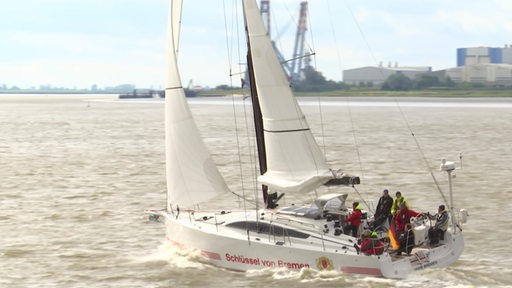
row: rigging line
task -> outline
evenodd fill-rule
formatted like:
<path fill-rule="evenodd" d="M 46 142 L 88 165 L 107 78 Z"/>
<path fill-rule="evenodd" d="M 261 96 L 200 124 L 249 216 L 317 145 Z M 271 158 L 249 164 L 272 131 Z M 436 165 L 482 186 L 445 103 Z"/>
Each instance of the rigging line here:
<path fill-rule="evenodd" d="M 226 50 L 229 68 L 230 72 L 230 76 L 231 76 L 232 64 L 231 58 L 232 56 L 230 51 L 231 51 L 229 43 L 228 27 L 228 23 L 227 19 L 226 10 L 225 0 L 223 0 L 223 10 L 225 35 L 226 45 Z"/>
<path fill-rule="evenodd" d="M 278 31 L 278 32 L 274 38 L 278 41 L 279 41 L 281 48 L 282 46 L 281 47 L 282 40 L 281 42 L 281 37 L 288 29 L 292 24 L 297 23 L 294 12 L 292 12 L 292 9 L 287 5 L 286 1 L 282 1 L 281 6 L 287 12 L 288 16 L 288 17 L 284 17 L 284 14 L 282 18 L 283 20 L 286 18 L 288 19 L 288 21 L 284 21 L 286 23 L 283 25 L 278 24 L 277 20 L 281 20 L 281 18 L 280 17 L 276 18 L 274 14 L 275 13 L 270 13 L 272 16 L 271 20 L 273 20 L 272 23 L 275 24 L 273 28 Z M 278 26 L 281 26 L 281 30 L 280 27 Z"/>
<path fill-rule="evenodd" d="M 316 57 L 316 53 L 315 42 L 314 38 L 313 27 L 311 19 L 311 14 L 309 11 L 309 5 L 308 3 L 307 18 L 307 29 L 309 32 L 309 36 L 311 39 L 311 44 L 309 48 L 310 49 L 310 53 L 307 55 L 300 55 L 306 57 L 312 56 L 314 57 L 315 65 L 315 69 L 317 68 Z M 305 39 L 306 41 L 308 40 L 306 39 Z"/>
<path fill-rule="evenodd" d="M 341 62 L 341 57 L 340 52 L 338 48 L 338 43 L 337 39 L 334 25 L 331 12 L 332 11 L 329 4 L 329 0 L 326 0 L 327 7 L 328 11 L 327 10 L 329 17 L 331 31 L 334 41 L 334 46 L 337 48 L 335 49 L 338 61 L 339 71 L 341 75 L 340 74 L 340 79 L 344 78 L 343 77 Z"/>
<path fill-rule="evenodd" d="M 362 164 L 361 156 L 357 139 L 355 126 L 354 125 L 354 121 L 351 108 L 350 105 L 348 98 L 347 100 L 348 104 L 347 106 L 349 117 L 351 123 L 351 127 L 354 143 L 358 160 L 360 170 L 361 174 L 361 177 L 364 181 L 364 172 Z"/>
<path fill-rule="evenodd" d="M 247 109 L 247 103 L 245 100 L 253 96 L 247 97 L 246 93 L 249 89 L 242 87 L 242 102 L 243 108 L 247 143 L 248 155 L 251 169 L 251 175 L 254 197 L 256 219 L 260 219 L 258 217 L 259 198 L 258 195 L 259 193 L 257 177 L 259 174 L 259 170 L 256 163 L 257 153 L 257 148 L 251 137 L 250 124 L 249 118 L 252 118 L 252 113 L 247 113 L 253 109 Z M 240 44 L 241 38 L 245 46 L 247 46 L 247 41 L 245 33 L 245 21 L 243 21 L 244 32 L 242 36 L 240 36 L 240 30 L 236 29 L 237 33 L 236 37 L 237 41 L 239 72 L 241 74 L 247 75 L 248 63 L 245 66 L 245 72 L 242 72 L 242 63 L 241 59 L 245 58 L 247 62 L 246 55 L 242 56 L 242 52 L 240 48 Z M 243 10 L 238 7 L 238 0 L 233 0 L 236 7 L 235 15 L 237 15 L 239 10 Z M 241 175 L 243 184 L 243 166 L 242 161 L 240 161 Z M 236 27 L 241 27 L 238 22 L 239 18 L 235 17 L 237 23 Z M 245 205 L 246 201 L 244 201 L 244 211 L 246 211 L 246 207 Z M 238 145 L 238 151 L 241 152 L 241 147 Z M 245 213 L 245 218 L 247 222 L 247 214 Z M 244 200 L 246 199 L 244 190 Z M 247 53 L 248 46 L 245 52 Z"/>
<path fill-rule="evenodd" d="M 323 151 L 324 158 L 327 159 L 327 148 L 326 143 L 325 128 L 323 114 L 322 106 L 322 102 L 320 96 L 315 97 L 317 98 L 319 113 L 320 120 L 321 136 Z M 318 190 L 316 189 L 314 190 L 315 196 L 316 197 L 318 197 Z M 316 162 L 315 160 L 315 165 L 318 171 L 319 171 L 318 166 L 316 166 Z"/>
<path fill-rule="evenodd" d="M 321 138 L 324 158 L 326 158 L 327 153 L 327 149 L 325 127 L 324 117 L 323 116 L 322 101 L 320 96 L 315 97 L 317 100 L 320 120 Z M 309 10 L 307 14 L 307 19 L 309 35 L 311 39 L 310 53 L 307 56 L 308 57 L 312 56 L 314 64 L 315 70 L 317 69 L 317 62 L 315 50 L 314 40 L 313 33 L 312 22 L 310 16 Z M 318 189 L 314 189 L 315 195 L 318 198 Z M 319 170 L 316 161 L 315 164 L 318 172 Z M 300 55 L 300 57 L 307 57 L 304 55 Z M 297 23 L 299 21 L 294 21 Z M 299 17 L 300 19 L 300 14 Z"/>
<path fill-rule="evenodd" d="M 347 8 L 359 32 L 369 52 L 372 59 L 376 66 L 380 68 L 378 70 L 382 77 L 383 79 L 385 76 L 383 72 L 383 67 L 380 65 L 378 65 L 378 62 L 364 33 L 352 10 L 347 1 L 345 1 L 345 5 Z"/>
<path fill-rule="evenodd" d="M 317 96 L 317 99 L 319 111 L 320 123 L 322 139 L 322 143 L 324 155 L 325 158 L 327 155 L 327 151 L 325 131 L 322 104 L 322 100 L 321 102 L 320 96 Z"/>
<path fill-rule="evenodd" d="M 260 203 L 258 199 L 263 199 L 264 195 L 259 195 L 260 191 L 264 194 L 263 187 L 259 188 L 257 179 L 260 174 L 259 148 L 258 146 L 256 132 L 256 124 L 254 120 L 254 108 L 252 108 L 253 102 L 253 96 L 257 97 L 257 95 L 253 95 L 253 91 L 250 87 L 253 83 L 247 86 L 243 91 L 242 103 L 243 107 L 245 124 L 248 155 L 251 169 L 250 170 L 252 182 L 256 209 L 254 210 L 256 222 L 259 223 L 260 219 L 258 216 L 259 204 Z M 245 57 L 246 61 L 246 75 L 249 83 L 252 78 L 256 79 L 249 74 L 249 51 L 250 47 L 247 31 L 244 31 L 244 41 L 243 42 L 246 46 L 246 53 Z M 245 30 L 249 29 L 245 25 L 247 25 L 244 18 L 244 29 Z M 244 91 L 248 91 L 248 96 L 247 98 Z M 251 108 L 247 109 L 247 105 L 251 105 Z M 240 51 L 238 55 L 242 55 Z M 247 212 L 245 216 L 247 220 Z M 239 41 L 240 44 L 240 37 L 238 37 Z M 265 208 L 266 203 L 263 203 Z M 248 99 L 251 101 L 246 101 Z"/>
<path fill-rule="evenodd" d="M 317 99 L 319 112 L 322 144 L 324 156 L 326 159 L 327 153 L 327 146 L 326 141 L 325 124 L 323 115 L 322 102 L 320 96 L 317 96 Z M 308 26 L 309 36 L 311 39 L 311 44 L 310 49 L 311 53 L 307 56 L 313 56 L 313 59 L 315 70 L 317 70 L 317 63 L 315 44 L 312 21 L 311 20 L 311 13 L 309 13 L 309 9 L 308 7 L 307 20 Z M 315 192 L 316 194 L 316 189 Z"/>
<path fill-rule="evenodd" d="M 356 185 L 352 185 L 352 187 L 356 192 L 365 205 L 366 205 L 369 210 L 374 210 L 371 207 L 360 193 L 356 187 L 354 186 Z M 374 211 L 370 211 L 373 213 L 374 213 Z"/>
<path fill-rule="evenodd" d="M 424 163 L 428 170 L 445 204 L 448 206 L 448 203 L 439 183 L 436 178 L 431 168 L 418 140 L 415 135 L 415 134 L 410 125 L 407 118 L 400 105 L 397 98 L 393 96 L 393 100 L 394 99 L 398 109 L 408 129 L 411 134 L 424 162 Z"/>
<path fill-rule="evenodd" d="M 340 79 L 343 79 L 341 55 L 338 47 L 338 43 L 336 31 L 332 17 L 331 11 L 334 11 L 330 7 L 329 0 L 326 0 L 326 4 L 327 6 L 331 29 L 332 37 L 333 37 L 336 49 L 335 48 L 336 52 L 340 74 Z M 357 140 L 353 117 L 349 102 L 347 106 L 349 117 L 351 124 L 352 133 L 356 150 L 359 166 L 361 173 L 361 178 L 364 179 L 364 171 L 362 165 L 361 156 Z M 346 101 L 350 102 L 349 100 Z"/>
<path fill-rule="evenodd" d="M 255 203 L 256 203 L 256 208 L 258 208 L 258 203 L 257 199 L 259 199 L 258 195 L 260 190 L 259 191 L 258 186 L 257 175 L 259 174 L 259 170 L 256 163 L 256 159 L 258 154 L 256 145 L 252 145 L 254 144 L 250 136 L 251 134 L 250 127 L 250 123 L 253 123 L 248 119 L 252 117 L 252 113 L 247 112 L 249 111 L 252 112 L 252 109 L 247 109 L 247 104 L 245 100 L 250 98 L 243 97 L 243 101 L 244 117 L 245 121 L 247 145 L 248 149 L 248 155 L 250 163 L 250 167 L 252 167 L 251 172 L 251 176 L 253 187 Z"/>
<path fill-rule="evenodd" d="M 235 136 L 238 149 L 237 148 L 238 153 L 239 165 L 239 170 L 241 182 L 242 195 L 245 197 L 240 197 L 243 201 L 242 202 L 244 211 L 248 208 L 246 207 L 245 186 L 243 174 L 242 157 L 240 147 L 241 147 L 240 140 L 240 136 L 238 132 L 239 125 L 237 120 L 235 100 L 234 94 L 232 94 L 232 107 L 235 129 Z M 231 60 L 232 56 L 229 43 L 227 18 L 226 13 L 227 9 L 225 5 L 225 1 L 223 1 L 224 16 L 224 20 L 226 36 L 226 42 L 228 57 L 229 66 L 230 74 L 230 84 L 233 88 L 233 76 L 232 72 L 233 68 L 232 66 L 233 64 Z M 235 29 L 233 29 L 233 22 L 231 32 L 234 33 Z M 234 17 L 235 21 L 236 22 L 238 17 Z M 234 15 L 236 15 L 236 6 Z M 234 27 L 238 27 L 236 24 Z M 235 37 L 231 37 L 232 40 Z M 232 42 L 231 45 L 235 45 Z M 238 55 L 239 59 L 241 57 Z M 238 29 L 235 30 L 238 31 Z M 240 49 L 237 50 L 240 51 Z"/>
<path fill-rule="evenodd" d="M 353 138 L 359 165 L 359 167 L 361 174 L 361 178 L 364 179 L 364 170 L 362 165 L 361 156 L 357 139 L 355 126 L 354 125 L 354 121 L 350 105 L 347 105 L 347 107 L 351 124 Z M 358 22 L 347 1 L 345 1 L 345 4 L 356 25 L 356 26 L 362 37 L 367 47 L 372 58 L 375 63 L 377 62 L 372 50 Z M 330 18 L 331 22 L 331 29 L 334 39 L 336 48 L 338 47 L 337 43 L 337 39 L 331 15 L 331 13 L 329 13 Z M 338 60 L 341 64 L 341 58 L 339 49 L 336 49 Z M 329 4 L 329 0 L 326 0 L 329 12 L 331 11 Z M 340 66 L 341 79 L 343 77 L 341 66 Z M 380 68 L 379 71 L 382 75 L 382 71 Z M 349 100 L 346 101 L 350 102 Z"/>
<path fill-rule="evenodd" d="M 412 135 L 416 145 L 420 152 L 427 168 L 428 169 L 435 184 L 442 197 L 444 202 L 447 203 L 446 198 L 432 170 L 429 165 L 428 161 L 416 137 L 415 136 L 413 131 L 408 122 L 406 117 L 397 100 L 396 97 L 393 97 L 402 116 L 408 128 Z M 373 60 L 377 65 L 377 61 L 371 48 L 353 12 L 347 2 L 345 1 L 346 6 L 354 21 L 362 37 Z M 379 65 L 379 71 L 382 76 L 384 76 L 381 68 Z"/>
<path fill-rule="evenodd" d="M 347 1 L 345 1 L 346 6 L 350 14 L 353 19 L 358 30 L 361 35 L 366 46 L 374 62 L 377 63 L 377 61 L 366 37 L 354 14 Z"/>

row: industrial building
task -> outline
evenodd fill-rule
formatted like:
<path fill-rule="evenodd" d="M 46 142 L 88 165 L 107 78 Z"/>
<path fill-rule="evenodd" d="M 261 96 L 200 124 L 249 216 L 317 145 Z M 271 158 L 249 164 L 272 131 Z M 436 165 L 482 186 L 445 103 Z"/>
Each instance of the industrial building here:
<path fill-rule="evenodd" d="M 411 79 L 414 79 L 420 75 L 432 72 L 432 68 L 427 66 L 413 67 L 400 67 L 396 61 L 393 67 L 390 62 L 387 67 L 382 66 L 382 63 L 377 67 L 370 66 L 358 68 L 343 70 L 343 82 L 348 84 L 357 85 L 363 83 L 382 84 L 390 75 L 397 74 L 402 74 L 406 76 Z"/>
<path fill-rule="evenodd" d="M 400 73 L 411 79 L 415 79 L 420 76 L 426 74 L 440 78 L 449 77 L 455 82 L 475 82 L 508 86 L 512 86 L 512 44 L 506 45 L 502 48 L 490 47 L 458 48 L 456 57 L 457 67 L 447 69 L 433 72 L 431 67 L 399 67 L 397 63 L 392 67 L 390 63 L 387 67 L 383 67 L 381 63 L 378 67 L 370 66 L 344 70 L 343 73 L 343 81 L 348 84 L 357 85 L 364 83 L 381 84 L 391 75 Z"/>
<path fill-rule="evenodd" d="M 446 70 L 446 76 L 448 76 L 455 82 L 473 82 L 484 83 L 507 86 L 512 86 L 512 64 L 470 64 L 472 65 L 460 66 L 462 67 L 451 68 Z"/>
<path fill-rule="evenodd" d="M 478 64 L 512 64 L 512 45 L 505 45 L 505 48 L 482 47 L 464 48 L 457 48 L 457 67 L 473 65 Z"/>
<path fill-rule="evenodd" d="M 448 76 L 455 82 L 475 82 L 493 84 L 497 85 L 512 86 L 512 45 L 505 45 L 505 48 L 487 47 L 459 48 L 457 50 L 457 67 L 448 69 L 446 71 L 446 76 Z"/>

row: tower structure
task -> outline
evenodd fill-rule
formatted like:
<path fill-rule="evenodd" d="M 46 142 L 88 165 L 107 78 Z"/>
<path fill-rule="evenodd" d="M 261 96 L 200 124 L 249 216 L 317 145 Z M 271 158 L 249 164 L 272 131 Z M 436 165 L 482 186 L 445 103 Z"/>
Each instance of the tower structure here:
<path fill-rule="evenodd" d="M 308 4 L 306 0 L 300 3 L 300 12 L 298 21 L 293 53 L 290 60 L 286 59 L 276 46 L 275 41 L 271 42 L 282 66 L 291 83 L 295 83 L 301 80 L 303 76 L 303 69 L 305 65 L 309 65 L 310 59 L 308 56 L 304 55 L 304 50 L 305 34 L 307 30 L 307 20 Z M 270 38 L 271 38 L 271 19 L 270 0 L 260 0 L 260 12 Z"/>
<path fill-rule="evenodd" d="M 271 21 L 270 12 L 270 5 L 269 0 L 261 0 L 260 5 L 260 12 L 262 16 L 263 22 L 265 25 L 265 27 L 270 38 L 271 38 L 271 33 L 270 35 L 271 30 L 270 21 Z"/>
<path fill-rule="evenodd" d="M 304 63 L 309 66 L 310 58 L 304 54 L 304 48 L 305 36 L 307 29 L 307 24 L 308 2 L 303 0 L 300 5 L 300 14 L 298 22 L 293 53 L 290 68 L 291 72 L 290 76 L 292 84 L 301 80 L 303 72 Z"/>

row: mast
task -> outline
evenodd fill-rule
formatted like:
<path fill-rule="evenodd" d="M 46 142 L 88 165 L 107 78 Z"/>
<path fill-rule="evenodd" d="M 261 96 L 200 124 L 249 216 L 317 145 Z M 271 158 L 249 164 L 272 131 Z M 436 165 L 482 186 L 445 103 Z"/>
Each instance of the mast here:
<path fill-rule="evenodd" d="M 267 164 L 265 144 L 264 134 L 264 130 L 262 117 L 256 84 L 253 66 L 252 54 L 250 49 L 251 45 L 250 40 L 248 36 L 249 34 L 246 21 L 245 27 L 247 38 L 247 47 L 248 51 L 247 55 L 248 71 L 250 87 L 250 91 L 252 103 L 253 111 L 253 117 L 255 128 L 256 139 L 258 154 L 259 165 L 260 175 L 263 175 L 267 170 Z M 268 201 L 268 186 L 262 184 L 262 190 L 263 200 L 267 208 L 270 203 Z M 246 19 L 244 14 L 244 20 Z"/>

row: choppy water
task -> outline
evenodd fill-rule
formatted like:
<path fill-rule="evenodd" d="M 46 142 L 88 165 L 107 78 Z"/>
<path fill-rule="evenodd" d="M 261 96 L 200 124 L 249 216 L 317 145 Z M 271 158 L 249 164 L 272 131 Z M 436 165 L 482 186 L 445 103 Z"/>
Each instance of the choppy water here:
<path fill-rule="evenodd" d="M 469 223 L 465 225 L 466 248 L 460 260 L 448 269 L 427 270 L 400 281 L 325 272 L 306 271 L 296 272 L 270 270 L 242 273 L 223 270 L 201 263 L 196 255 L 186 255 L 163 244 L 164 230 L 161 224 L 148 221 L 142 210 L 165 207 L 163 105 L 161 101 L 117 101 L 114 96 L 16 96 L 2 95 L 0 102 L 0 287 L 275 287 L 424 287 L 503 287 L 512 285 L 512 254 L 508 239 L 512 236 L 511 168 L 512 158 L 512 99 L 441 100 L 435 99 L 326 99 L 319 108 L 317 99 L 300 100 L 310 123 L 333 165 L 363 176 L 363 184 L 358 187 L 360 194 L 372 205 L 377 201 L 383 188 L 402 191 L 415 210 L 434 212 L 441 200 L 424 162 L 423 156 L 432 168 L 437 167 L 442 157 L 458 161 L 459 152 L 463 153 L 462 166 L 454 180 L 455 207 L 469 209 Z M 191 99 L 191 106 L 215 158 L 233 190 L 239 190 L 239 168 L 232 165 L 237 159 L 231 100 L 226 99 Z M 448 192 L 445 175 L 433 170 L 444 192 Z M 237 205 L 227 196 L 214 202 L 214 206 Z M 243 115 L 243 105 L 235 105 L 238 116 Z M 351 189 L 348 201 L 360 198 Z M 244 120 L 239 117 L 237 123 L 241 132 Z"/>

